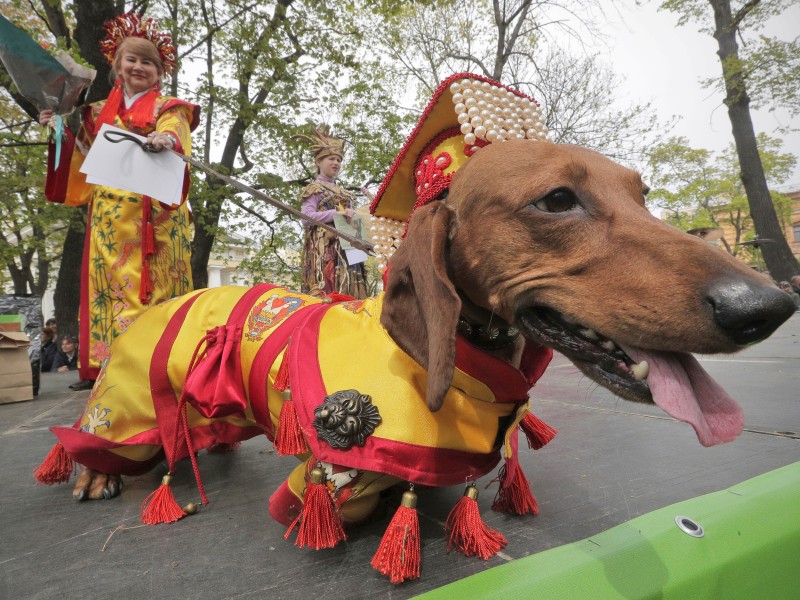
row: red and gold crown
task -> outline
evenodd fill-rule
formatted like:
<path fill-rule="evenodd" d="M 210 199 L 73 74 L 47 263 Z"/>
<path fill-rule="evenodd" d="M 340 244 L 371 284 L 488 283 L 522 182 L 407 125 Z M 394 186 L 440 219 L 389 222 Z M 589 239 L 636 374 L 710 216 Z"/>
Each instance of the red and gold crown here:
<path fill-rule="evenodd" d="M 100 44 L 102 53 L 109 63 L 113 66 L 115 56 L 118 49 L 123 40 L 128 37 L 136 37 L 148 40 L 154 45 L 160 57 L 165 74 L 170 76 L 176 65 L 175 48 L 172 43 L 172 36 L 168 33 L 159 33 L 157 21 L 151 18 L 143 19 L 140 14 L 132 11 L 108 21 L 104 26 L 107 36 Z"/>
<path fill-rule="evenodd" d="M 483 76 L 467 73 L 460 73 L 448 77 L 437 88 L 418 122 L 394 160 L 371 204 L 370 211 L 376 219 L 371 229 L 375 245 L 374 249 L 382 265 L 392 254 L 404 234 L 406 226 L 415 209 L 441 196 L 449 186 L 454 174 L 467 160 L 484 146 L 511 139 L 547 140 L 547 131 L 538 103 L 527 95 Z"/>

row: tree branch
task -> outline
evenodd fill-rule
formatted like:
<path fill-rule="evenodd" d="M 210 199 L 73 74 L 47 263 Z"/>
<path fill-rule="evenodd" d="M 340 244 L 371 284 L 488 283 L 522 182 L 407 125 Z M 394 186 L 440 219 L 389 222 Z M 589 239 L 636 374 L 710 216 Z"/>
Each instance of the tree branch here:
<path fill-rule="evenodd" d="M 740 23 L 746 18 L 749 13 L 753 10 L 760 4 L 761 0 L 749 0 L 746 4 L 741 7 L 732 17 L 731 26 L 733 29 L 738 30 Z"/>

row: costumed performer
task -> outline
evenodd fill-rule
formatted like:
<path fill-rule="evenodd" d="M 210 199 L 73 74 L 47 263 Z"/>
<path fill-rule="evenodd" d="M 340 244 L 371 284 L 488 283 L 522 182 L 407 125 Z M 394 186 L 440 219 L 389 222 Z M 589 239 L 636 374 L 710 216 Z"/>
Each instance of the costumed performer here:
<path fill-rule="evenodd" d="M 104 55 L 112 66 L 113 88 L 107 99 L 84 107 L 81 127 L 76 137 L 67 131 L 58 165 L 55 164 L 53 143 L 50 148 L 47 189 L 49 200 L 72 206 L 88 204 L 88 216 L 83 257 L 79 319 L 79 382 L 69 387 L 88 390 L 96 379 L 111 342 L 131 324 L 147 307 L 184 294 L 192 289 L 190 262 L 190 214 L 185 201 L 189 186 L 188 167 L 185 177 L 181 204 L 170 207 L 148 197 L 101 185 L 88 184 L 79 169 L 95 137 L 104 123 L 146 136 L 154 150 L 170 149 L 188 156 L 191 151 L 191 132 L 199 123 L 199 106 L 160 93 L 163 77 L 175 69 L 175 53 L 170 34 L 159 33 L 156 21 L 131 12 L 109 21 L 105 26 L 107 36 L 101 46 Z M 53 118 L 52 110 L 40 112 L 40 122 L 45 125 Z"/>
<path fill-rule="evenodd" d="M 302 292 L 317 296 L 325 296 L 335 293 L 344 294 L 360 299 L 367 298 L 365 263 L 350 265 L 336 236 L 322 228 L 306 224 L 304 238 Z M 298 136 L 308 141 L 319 173 L 314 181 L 301 191 L 302 213 L 326 224 L 333 223 L 335 214 L 342 214 L 350 221 L 356 213 L 353 207 L 354 194 L 336 184 L 344 156 L 344 141 L 331 136 L 328 126 L 312 129 L 313 136 Z"/>

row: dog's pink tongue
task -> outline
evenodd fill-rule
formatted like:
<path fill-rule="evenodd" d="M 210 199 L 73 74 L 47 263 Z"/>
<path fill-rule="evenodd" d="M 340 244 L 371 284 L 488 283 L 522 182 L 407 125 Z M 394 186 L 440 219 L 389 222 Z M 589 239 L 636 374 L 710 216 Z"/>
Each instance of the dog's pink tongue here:
<path fill-rule="evenodd" d="M 651 368 L 647 380 L 655 403 L 668 414 L 674 418 L 692 425 L 701 444 L 710 446 L 731 441 L 741 433 L 744 423 L 743 413 L 737 402 L 704 370 L 693 356 L 689 354 L 658 352 L 628 347 L 622 347 L 635 362 L 646 360 Z"/>

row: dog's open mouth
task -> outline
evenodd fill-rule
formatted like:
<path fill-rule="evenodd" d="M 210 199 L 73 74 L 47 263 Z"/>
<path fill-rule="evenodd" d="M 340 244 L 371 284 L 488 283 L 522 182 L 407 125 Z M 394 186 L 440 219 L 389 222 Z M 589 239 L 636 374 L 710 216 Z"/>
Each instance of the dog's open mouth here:
<path fill-rule="evenodd" d="M 732 441 L 741 432 L 744 423 L 742 409 L 705 371 L 691 354 L 650 350 L 619 344 L 551 309 L 535 307 L 524 309 L 517 314 L 516 323 L 526 337 L 560 352 L 568 358 L 586 375 L 622 398 L 637 402 L 654 403 L 672 417 L 693 426 L 701 443 L 706 446 Z"/>

